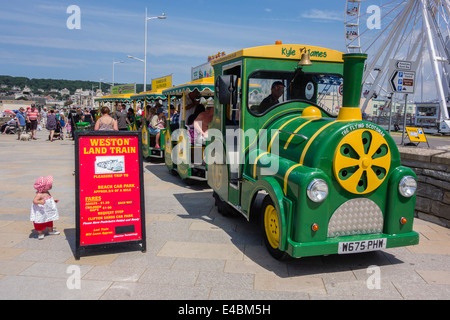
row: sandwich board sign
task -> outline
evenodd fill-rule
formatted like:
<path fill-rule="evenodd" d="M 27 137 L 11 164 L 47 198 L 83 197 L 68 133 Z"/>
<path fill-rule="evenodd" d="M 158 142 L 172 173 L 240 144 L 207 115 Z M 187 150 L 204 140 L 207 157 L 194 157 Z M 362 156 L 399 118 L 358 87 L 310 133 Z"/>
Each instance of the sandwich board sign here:
<path fill-rule="evenodd" d="M 389 72 L 390 75 L 389 80 L 390 85 L 393 92 L 408 94 L 414 93 L 415 89 L 417 63 L 412 61 L 396 60 L 391 60 Z"/>
<path fill-rule="evenodd" d="M 146 252 L 146 245 L 143 170 L 141 136 L 140 132 L 126 131 L 77 131 L 75 135 L 76 216 L 76 260 L 80 258 L 81 252 L 89 248 L 97 248 L 103 250 L 111 246 L 124 243 L 136 245 L 140 245 L 141 251 Z"/>
<path fill-rule="evenodd" d="M 429 148 L 429 144 L 422 128 L 414 127 L 405 127 L 406 131 L 411 142 L 412 143 L 417 142 L 417 143 L 416 147 L 420 142 L 426 142 L 428 145 Z"/>

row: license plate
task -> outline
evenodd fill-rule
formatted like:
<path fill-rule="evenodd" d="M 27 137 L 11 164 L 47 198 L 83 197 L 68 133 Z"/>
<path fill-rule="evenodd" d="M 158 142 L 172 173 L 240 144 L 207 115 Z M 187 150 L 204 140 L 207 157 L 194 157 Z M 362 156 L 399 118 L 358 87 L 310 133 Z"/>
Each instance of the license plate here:
<path fill-rule="evenodd" d="M 339 245 L 338 254 L 346 254 L 366 252 L 375 251 L 379 250 L 386 249 L 387 241 L 386 237 L 381 239 L 377 239 L 357 241 L 345 242 L 340 242 Z"/>

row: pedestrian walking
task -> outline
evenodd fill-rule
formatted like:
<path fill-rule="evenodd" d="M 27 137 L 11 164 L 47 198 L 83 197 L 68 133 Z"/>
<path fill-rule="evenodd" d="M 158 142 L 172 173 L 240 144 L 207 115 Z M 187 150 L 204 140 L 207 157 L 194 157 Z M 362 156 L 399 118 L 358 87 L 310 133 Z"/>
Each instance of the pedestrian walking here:
<path fill-rule="evenodd" d="M 27 122 L 31 123 L 30 124 L 30 129 L 32 134 L 32 138 L 33 140 L 37 140 L 36 136 L 36 132 L 39 120 L 40 115 L 34 104 L 32 104 L 30 109 L 31 110 L 27 111 Z"/>
<path fill-rule="evenodd" d="M 118 131 L 118 125 L 116 120 L 112 118 L 109 114 L 111 110 L 107 107 L 102 107 L 101 112 L 102 115 L 97 121 L 94 128 L 95 131 Z"/>
<path fill-rule="evenodd" d="M 53 141 L 53 139 L 54 133 L 57 127 L 57 121 L 56 115 L 53 109 L 52 109 L 48 115 L 47 118 L 47 124 L 46 128 L 50 131 L 49 139 L 52 143 Z"/>
<path fill-rule="evenodd" d="M 42 127 L 46 127 L 47 125 L 47 117 L 49 112 L 48 111 L 46 107 L 44 107 L 41 112 L 41 119 Z"/>
<path fill-rule="evenodd" d="M 16 115 L 18 129 L 17 130 L 18 137 L 17 140 L 20 140 L 20 135 L 24 132 L 26 131 L 26 118 L 25 109 L 22 107 L 21 107 Z"/>
<path fill-rule="evenodd" d="M 61 133 L 63 136 L 63 131 L 65 127 L 66 129 L 66 119 L 64 113 L 60 112 L 59 123 L 60 121 L 61 129 Z"/>
<path fill-rule="evenodd" d="M 82 118 L 81 118 L 83 122 L 86 122 L 90 124 L 90 128 L 92 128 L 94 124 L 94 122 L 92 116 L 92 115 L 87 108 L 85 108 L 82 115 Z"/>
<path fill-rule="evenodd" d="M 34 228 L 38 233 L 38 239 L 43 240 L 45 236 L 45 231 L 47 228 L 47 235 L 58 235 L 61 233 L 54 229 L 53 222 L 60 219 L 56 204 L 59 200 L 54 199 L 48 191 L 52 189 L 53 181 L 53 176 L 46 177 L 41 177 L 36 180 L 34 187 L 36 190 L 36 195 L 31 206 L 30 219 L 34 224 Z"/>
<path fill-rule="evenodd" d="M 114 118 L 117 120 L 118 126 L 119 131 L 126 131 L 128 130 L 127 123 L 127 115 L 126 106 L 125 104 L 121 104 L 114 114 Z"/>

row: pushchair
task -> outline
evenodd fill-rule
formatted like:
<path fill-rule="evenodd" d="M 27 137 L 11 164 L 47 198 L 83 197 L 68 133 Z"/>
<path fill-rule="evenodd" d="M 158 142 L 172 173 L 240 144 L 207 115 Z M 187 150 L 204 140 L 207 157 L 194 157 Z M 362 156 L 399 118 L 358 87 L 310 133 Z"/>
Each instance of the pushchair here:
<path fill-rule="evenodd" d="M 54 131 L 53 139 L 55 140 L 56 139 L 64 140 L 64 135 L 62 131 L 62 127 L 59 121 L 57 121 L 56 128 Z M 50 139 L 50 134 L 49 136 L 49 141 Z"/>

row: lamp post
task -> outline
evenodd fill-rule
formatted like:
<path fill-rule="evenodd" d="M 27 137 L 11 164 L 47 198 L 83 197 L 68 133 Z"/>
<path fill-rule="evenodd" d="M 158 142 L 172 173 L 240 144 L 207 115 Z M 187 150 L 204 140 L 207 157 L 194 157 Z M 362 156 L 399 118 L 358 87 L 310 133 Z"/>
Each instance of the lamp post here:
<path fill-rule="evenodd" d="M 146 62 L 144 60 L 130 55 L 127 55 L 128 58 L 137 60 L 142 62 Z"/>
<path fill-rule="evenodd" d="M 161 16 L 152 17 L 148 17 L 147 14 L 147 9 L 146 7 L 145 14 L 145 41 L 144 60 L 144 92 L 147 91 L 147 46 L 147 28 L 148 20 L 157 19 L 166 19 L 166 16 L 164 12 Z"/>
<path fill-rule="evenodd" d="M 144 62 L 145 64 L 145 60 L 129 55 L 127 55 L 127 58 L 137 60 L 141 62 Z M 144 69 L 144 90 L 143 90 L 145 93 L 146 89 L 146 73 Z"/>
<path fill-rule="evenodd" d="M 99 87 L 101 94 L 102 92 L 101 84 L 103 80 L 107 80 L 103 78 L 100 78 L 99 81 Z"/>
<path fill-rule="evenodd" d="M 113 60 L 113 71 L 112 82 L 112 86 L 114 86 L 114 77 L 115 69 L 115 65 L 118 64 L 124 63 L 124 61 L 117 61 L 117 62 Z"/>

